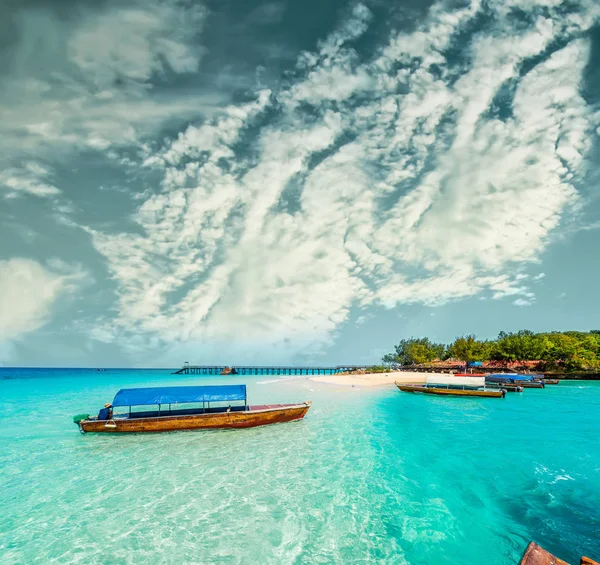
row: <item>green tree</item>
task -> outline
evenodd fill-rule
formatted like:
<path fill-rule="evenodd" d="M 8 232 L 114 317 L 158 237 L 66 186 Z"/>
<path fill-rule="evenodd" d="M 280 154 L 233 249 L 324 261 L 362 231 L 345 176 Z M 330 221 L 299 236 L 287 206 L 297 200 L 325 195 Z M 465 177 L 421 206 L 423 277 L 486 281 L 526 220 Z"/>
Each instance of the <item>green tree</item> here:
<path fill-rule="evenodd" d="M 481 361 L 488 360 L 490 347 L 487 341 L 485 342 L 477 340 L 475 335 L 469 335 L 465 336 L 459 337 L 449 346 L 449 353 L 451 357 L 468 363 L 475 361 Z"/>
<path fill-rule="evenodd" d="M 391 354 L 387 354 L 382 357 L 382 362 L 386 365 L 390 365 L 394 364 L 398 362 L 397 357 L 398 356 L 394 353 L 395 354 L 389 353 Z"/>
<path fill-rule="evenodd" d="M 586 334 L 582 332 L 554 332 L 544 336 L 547 341 L 548 345 L 543 355 L 543 361 L 549 366 L 556 368 L 560 366 L 568 370 L 597 369 L 600 365 L 598 354 L 600 350 L 600 345 L 599 336 L 590 332 L 590 334 Z"/>
<path fill-rule="evenodd" d="M 383 363 L 388 365 L 396 363 L 406 365 L 427 363 L 437 359 L 445 359 L 451 356 L 466 362 L 494 359 L 504 361 L 523 361 L 540 360 L 548 367 L 563 368 L 567 370 L 600 370 L 600 329 L 587 332 L 575 331 L 535 333 L 526 329 L 515 333 L 501 332 L 495 341 L 478 341 L 474 335 L 460 336 L 449 346 L 431 341 L 427 338 L 412 338 L 403 340 L 395 347 L 395 351 L 384 356 Z"/>
<path fill-rule="evenodd" d="M 517 361 L 538 360 L 542 358 L 548 346 L 548 342 L 544 335 L 534 333 L 528 330 L 522 330 L 516 333 L 511 333 L 501 332 L 496 340 L 495 353 L 496 358 L 509 361 Z"/>
<path fill-rule="evenodd" d="M 433 349 L 426 344 L 420 343 L 415 342 L 415 343 L 408 344 L 405 350 L 405 353 L 410 362 L 416 364 L 423 364 L 432 361 L 436 358 L 435 353 L 431 350 Z"/>
<path fill-rule="evenodd" d="M 381 360 L 385 363 L 398 363 L 403 365 L 420 364 L 430 362 L 436 359 L 441 359 L 445 358 L 446 352 L 446 345 L 432 342 L 427 338 L 411 338 L 402 340 L 395 347 L 395 353 L 385 355 Z"/>

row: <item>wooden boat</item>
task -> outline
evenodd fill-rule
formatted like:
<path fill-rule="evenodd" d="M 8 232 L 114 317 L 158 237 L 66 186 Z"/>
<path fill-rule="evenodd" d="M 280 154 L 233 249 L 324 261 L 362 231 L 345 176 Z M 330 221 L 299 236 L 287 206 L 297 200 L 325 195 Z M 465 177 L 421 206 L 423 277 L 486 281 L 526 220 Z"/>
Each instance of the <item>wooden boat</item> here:
<path fill-rule="evenodd" d="M 502 398 L 505 396 L 506 392 L 502 390 L 487 390 L 447 388 L 443 388 L 442 386 L 436 387 L 429 385 L 404 385 L 397 383 L 395 383 L 400 390 L 404 392 L 420 393 L 427 394 L 447 396 L 474 396 L 479 397 Z"/>
<path fill-rule="evenodd" d="M 492 389 L 504 389 L 508 392 L 522 392 L 523 388 L 518 383 L 507 380 L 509 379 L 504 379 L 488 380 L 489 375 L 482 373 L 455 373 L 454 376 L 457 377 L 485 377 L 485 387 Z"/>
<path fill-rule="evenodd" d="M 474 396 L 479 397 L 502 398 L 506 395 L 506 391 L 501 389 L 491 390 L 485 388 L 485 377 L 439 375 L 427 377 L 425 384 L 419 385 L 415 385 L 395 383 L 398 388 L 404 392 L 420 393 L 427 394 L 447 396 Z"/>
<path fill-rule="evenodd" d="M 533 542 L 530 542 L 519 564 L 520 565 L 570 565 L 565 561 L 556 557 Z M 580 561 L 580 565 L 600 565 L 599 563 L 587 557 L 583 556 Z"/>
<path fill-rule="evenodd" d="M 544 382 L 530 381 L 520 381 L 518 385 L 524 388 L 534 388 L 541 389 L 545 388 L 545 386 Z"/>
<path fill-rule="evenodd" d="M 486 375 L 485 379 L 486 385 L 497 385 L 506 386 L 507 390 L 509 386 L 518 386 L 524 388 L 544 388 L 545 386 L 543 381 L 535 380 L 533 376 L 516 374 L 517 373 L 507 374 L 498 373 L 500 374 L 494 374 Z"/>
<path fill-rule="evenodd" d="M 554 385 L 559 384 L 560 380 L 558 379 L 544 379 L 544 383 L 548 385 Z"/>
<path fill-rule="evenodd" d="M 74 422 L 78 425 L 81 432 L 105 433 L 158 432 L 226 428 L 246 428 L 303 419 L 311 405 L 310 401 L 297 404 L 247 405 L 246 385 L 225 385 L 223 386 L 195 386 L 122 389 L 116 394 L 112 404 L 106 404 L 95 417 L 83 414 L 74 417 Z M 132 407 L 150 407 L 154 410 L 132 411 Z M 127 408 L 127 412 L 115 413 L 117 408 Z"/>
<path fill-rule="evenodd" d="M 569 565 L 568 563 L 554 556 L 533 542 L 530 542 L 519 564 L 520 565 Z"/>

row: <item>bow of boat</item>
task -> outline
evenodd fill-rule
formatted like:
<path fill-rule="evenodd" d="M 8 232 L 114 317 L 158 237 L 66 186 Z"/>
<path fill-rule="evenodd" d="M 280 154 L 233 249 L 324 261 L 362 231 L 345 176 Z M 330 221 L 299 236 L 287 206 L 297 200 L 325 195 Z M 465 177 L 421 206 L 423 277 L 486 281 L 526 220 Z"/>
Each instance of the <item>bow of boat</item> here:
<path fill-rule="evenodd" d="M 555 556 L 534 542 L 530 542 L 525 551 L 519 565 L 570 565 L 567 562 Z M 581 565 L 600 565 L 598 562 L 584 556 L 582 556 L 579 563 Z"/>

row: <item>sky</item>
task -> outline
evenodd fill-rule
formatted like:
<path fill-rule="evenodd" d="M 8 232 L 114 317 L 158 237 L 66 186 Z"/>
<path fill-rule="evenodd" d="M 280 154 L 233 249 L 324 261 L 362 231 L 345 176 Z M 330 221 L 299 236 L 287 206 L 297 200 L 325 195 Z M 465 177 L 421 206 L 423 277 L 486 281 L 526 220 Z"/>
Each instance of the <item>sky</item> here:
<path fill-rule="evenodd" d="M 0 6 L 0 364 L 10 366 L 179 366 L 185 361 L 198 364 L 287 363 L 306 364 L 373 363 L 403 338 L 423 335 L 446 342 L 466 333 L 493 339 L 499 331 L 600 329 L 597 283 L 600 272 L 600 4 L 595 0 L 316 1 L 26 0 Z"/>

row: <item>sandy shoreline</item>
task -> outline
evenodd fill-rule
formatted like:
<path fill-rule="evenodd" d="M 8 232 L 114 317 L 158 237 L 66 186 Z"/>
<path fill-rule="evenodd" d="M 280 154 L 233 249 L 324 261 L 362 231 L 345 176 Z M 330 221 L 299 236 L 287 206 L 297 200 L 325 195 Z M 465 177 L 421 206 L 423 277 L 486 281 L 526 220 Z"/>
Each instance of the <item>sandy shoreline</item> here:
<path fill-rule="evenodd" d="M 407 384 L 420 384 L 425 383 L 427 377 L 437 373 L 416 372 L 389 372 L 385 373 L 357 374 L 351 375 L 338 374 L 312 377 L 309 380 L 317 382 L 345 386 L 368 387 L 392 385 L 396 382 Z"/>

